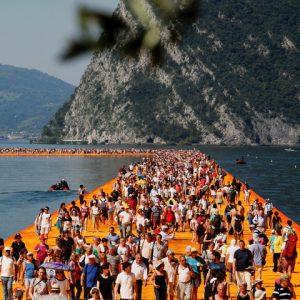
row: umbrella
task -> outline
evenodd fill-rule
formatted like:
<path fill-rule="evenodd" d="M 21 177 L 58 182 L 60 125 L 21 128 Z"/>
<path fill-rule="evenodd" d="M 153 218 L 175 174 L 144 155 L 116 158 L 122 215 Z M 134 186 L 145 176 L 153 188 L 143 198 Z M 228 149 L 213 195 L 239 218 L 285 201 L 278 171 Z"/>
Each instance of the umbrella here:
<path fill-rule="evenodd" d="M 72 271 L 73 269 L 72 267 L 68 265 L 61 262 L 45 262 L 47 263 L 43 263 L 42 266 L 43 267 L 47 269 L 61 270 L 66 271 Z"/>

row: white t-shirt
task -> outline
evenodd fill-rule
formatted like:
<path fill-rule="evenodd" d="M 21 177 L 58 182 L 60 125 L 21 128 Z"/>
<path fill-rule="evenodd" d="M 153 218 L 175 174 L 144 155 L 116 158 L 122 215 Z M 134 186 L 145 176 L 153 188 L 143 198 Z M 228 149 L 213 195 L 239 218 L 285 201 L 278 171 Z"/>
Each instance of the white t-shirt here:
<path fill-rule="evenodd" d="M 237 246 L 229 246 L 226 251 L 226 255 L 228 255 L 228 261 L 229 263 L 233 263 L 234 259 L 234 254 L 237 249 L 239 249 L 239 247 Z"/>
<path fill-rule="evenodd" d="M 180 265 L 178 267 L 178 278 L 179 282 L 184 283 L 186 283 L 190 281 L 191 279 L 190 273 L 189 275 L 190 269 L 188 267 L 184 267 Z"/>
<path fill-rule="evenodd" d="M 119 216 L 121 220 L 122 225 L 123 224 L 126 224 L 127 222 L 127 224 L 131 222 L 131 216 L 128 212 L 124 211 L 120 213 Z"/>
<path fill-rule="evenodd" d="M 116 284 L 120 284 L 120 298 L 127 299 L 133 299 L 134 297 L 134 284 L 136 281 L 135 276 L 133 273 L 127 274 L 127 273 L 123 271 L 119 274 L 118 275 L 116 280 Z"/>
<path fill-rule="evenodd" d="M 93 206 L 92 205 L 91 210 L 92 215 L 98 215 L 99 213 L 99 207 L 97 206 Z"/>
<path fill-rule="evenodd" d="M 174 283 L 176 272 L 174 265 L 171 264 L 168 258 L 169 257 L 166 257 L 161 260 L 164 262 L 164 269 L 167 273 L 169 282 L 172 283 Z"/>
<path fill-rule="evenodd" d="M 41 216 L 41 227 L 49 227 L 50 225 L 50 219 L 51 215 L 49 213 L 45 213 L 45 211 Z"/>
<path fill-rule="evenodd" d="M 1 274 L 1 276 L 6 277 L 14 277 L 14 259 L 12 257 L 8 257 L 4 256 L 0 258 Z"/>
<path fill-rule="evenodd" d="M 70 289 L 69 281 L 66 279 L 65 279 L 61 281 L 55 278 L 54 277 L 51 281 L 51 285 L 52 284 L 56 283 L 60 288 L 60 295 L 67 296 L 68 296 L 68 292 Z"/>
<path fill-rule="evenodd" d="M 150 242 L 150 243 L 146 240 L 142 240 L 140 244 L 141 249 L 141 253 L 142 257 L 147 258 L 145 259 L 150 259 L 151 257 L 152 250 L 153 246 L 153 242 Z"/>

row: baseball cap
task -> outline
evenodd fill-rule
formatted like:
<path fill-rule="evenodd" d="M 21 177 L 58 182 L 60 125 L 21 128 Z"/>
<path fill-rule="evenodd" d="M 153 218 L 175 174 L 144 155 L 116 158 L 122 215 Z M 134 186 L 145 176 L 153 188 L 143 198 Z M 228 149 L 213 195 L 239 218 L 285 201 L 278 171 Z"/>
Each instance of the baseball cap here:
<path fill-rule="evenodd" d="M 195 248 L 191 248 L 191 252 L 194 253 L 192 252 L 197 252 L 199 251 Z"/>
<path fill-rule="evenodd" d="M 87 257 L 90 259 L 95 259 L 97 257 L 93 254 L 92 254 Z"/>
<path fill-rule="evenodd" d="M 4 248 L 4 251 L 11 251 L 11 248 L 7 246 Z"/>

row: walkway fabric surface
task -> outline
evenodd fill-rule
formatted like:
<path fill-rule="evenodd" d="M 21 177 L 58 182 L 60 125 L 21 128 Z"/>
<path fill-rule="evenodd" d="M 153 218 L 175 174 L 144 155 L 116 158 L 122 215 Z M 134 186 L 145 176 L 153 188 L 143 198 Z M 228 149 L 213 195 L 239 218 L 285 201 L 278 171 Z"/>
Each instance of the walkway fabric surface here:
<path fill-rule="evenodd" d="M 272 255 L 268 249 L 267 258 L 262 277 L 267 293 L 268 299 L 272 294 L 274 287 L 275 280 L 280 277 L 280 273 L 276 273 L 272 272 L 273 263 L 272 262 Z M 197 247 L 197 244 L 193 245 L 191 241 L 191 234 L 187 229 L 186 232 L 176 232 L 175 239 L 170 242 L 169 247 L 170 249 L 174 250 L 177 257 L 185 252 L 185 246 L 190 245 Z M 38 238 L 35 232 L 34 224 L 29 226 L 20 232 L 28 250 L 31 251 L 38 242 Z M 292 282 L 294 286 L 296 294 L 296 299 L 300 299 L 300 263 L 298 258 L 297 260 L 295 270 L 292 277 Z M 89 221 L 89 229 L 85 236 L 88 242 L 90 242 L 94 236 L 106 237 L 108 233 L 108 225 L 102 225 L 100 231 L 96 233 L 93 233 L 90 228 L 91 222 Z M 92 197 L 93 194 L 98 194 L 102 188 L 107 193 L 111 192 L 114 180 L 111 180 L 102 186 L 98 187 L 84 198 L 89 201 Z M 142 299 L 147 300 L 154 299 L 153 285 L 149 285 L 143 288 Z M 55 245 L 55 239 L 58 234 L 57 228 L 53 227 L 49 236 L 48 243 L 50 247 Z M 232 299 L 236 298 L 237 289 L 234 284 L 230 284 L 230 295 Z M 251 234 L 247 224 L 245 224 L 244 237 L 246 244 Z M 250 201 L 252 202 L 257 198 L 262 202 L 265 200 L 253 191 L 251 191 L 251 197 Z M 202 283 L 198 291 L 198 299 L 203 299 L 204 287 Z M 225 183 L 231 182 L 233 176 L 229 173 L 225 178 Z M 6 240 L 5 244 L 10 246 L 13 240 L 13 235 Z M 289 218 L 281 213 L 280 214 L 284 225 Z M 298 234 L 300 233 L 300 226 L 294 223 L 294 227 Z M 244 201 L 243 197 L 240 197 L 247 212 L 249 208 Z M 54 224 L 57 216 L 57 211 L 52 216 Z M 300 241 L 298 240 L 297 249 L 300 249 Z M 2 287 L 0 293 L 0 299 L 3 299 L 2 294 Z M 270 237 L 270 230 L 267 230 L 267 236 Z M 223 203 L 223 209 L 226 207 Z M 227 241 L 230 242 L 230 236 Z"/>

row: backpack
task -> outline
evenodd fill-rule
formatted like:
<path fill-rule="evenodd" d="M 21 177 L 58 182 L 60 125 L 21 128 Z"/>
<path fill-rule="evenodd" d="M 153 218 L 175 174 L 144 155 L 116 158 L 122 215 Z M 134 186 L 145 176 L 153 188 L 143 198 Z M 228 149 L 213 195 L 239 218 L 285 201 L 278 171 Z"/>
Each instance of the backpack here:
<path fill-rule="evenodd" d="M 203 236 L 205 232 L 203 224 L 198 224 L 198 225 L 196 229 L 196 234 L 198 237 L 202 237 Z"/>
<path fill-rule="evenodd" d="M 216 280 L 210 280 L 205 286 L 204 296 L 205 300 L 207 300 L 216 295 L 217 291 L 217 286 L 216 281 L 218 280 L 214 279 Z"/>
<path fill-rule="evenodd" d="M 212 227 L 217 228 L 219 228 L 221 225 L 221 216 L 218 214 L 215 215 L 214 214 L 212 220 L 211 218 L 211 223 Z"/>
<path fill-rule="evenodd" d="M 295 258 L 297 254 L 297 248 L 296 250 L 297 245 L 297 241 L 298 239 L 296 234 L 291 234 L 290 236 L 289 234 L 288 240 L 286 242 L 284 249 L 282 253 L 282 256 L 288 258 Z"/>

